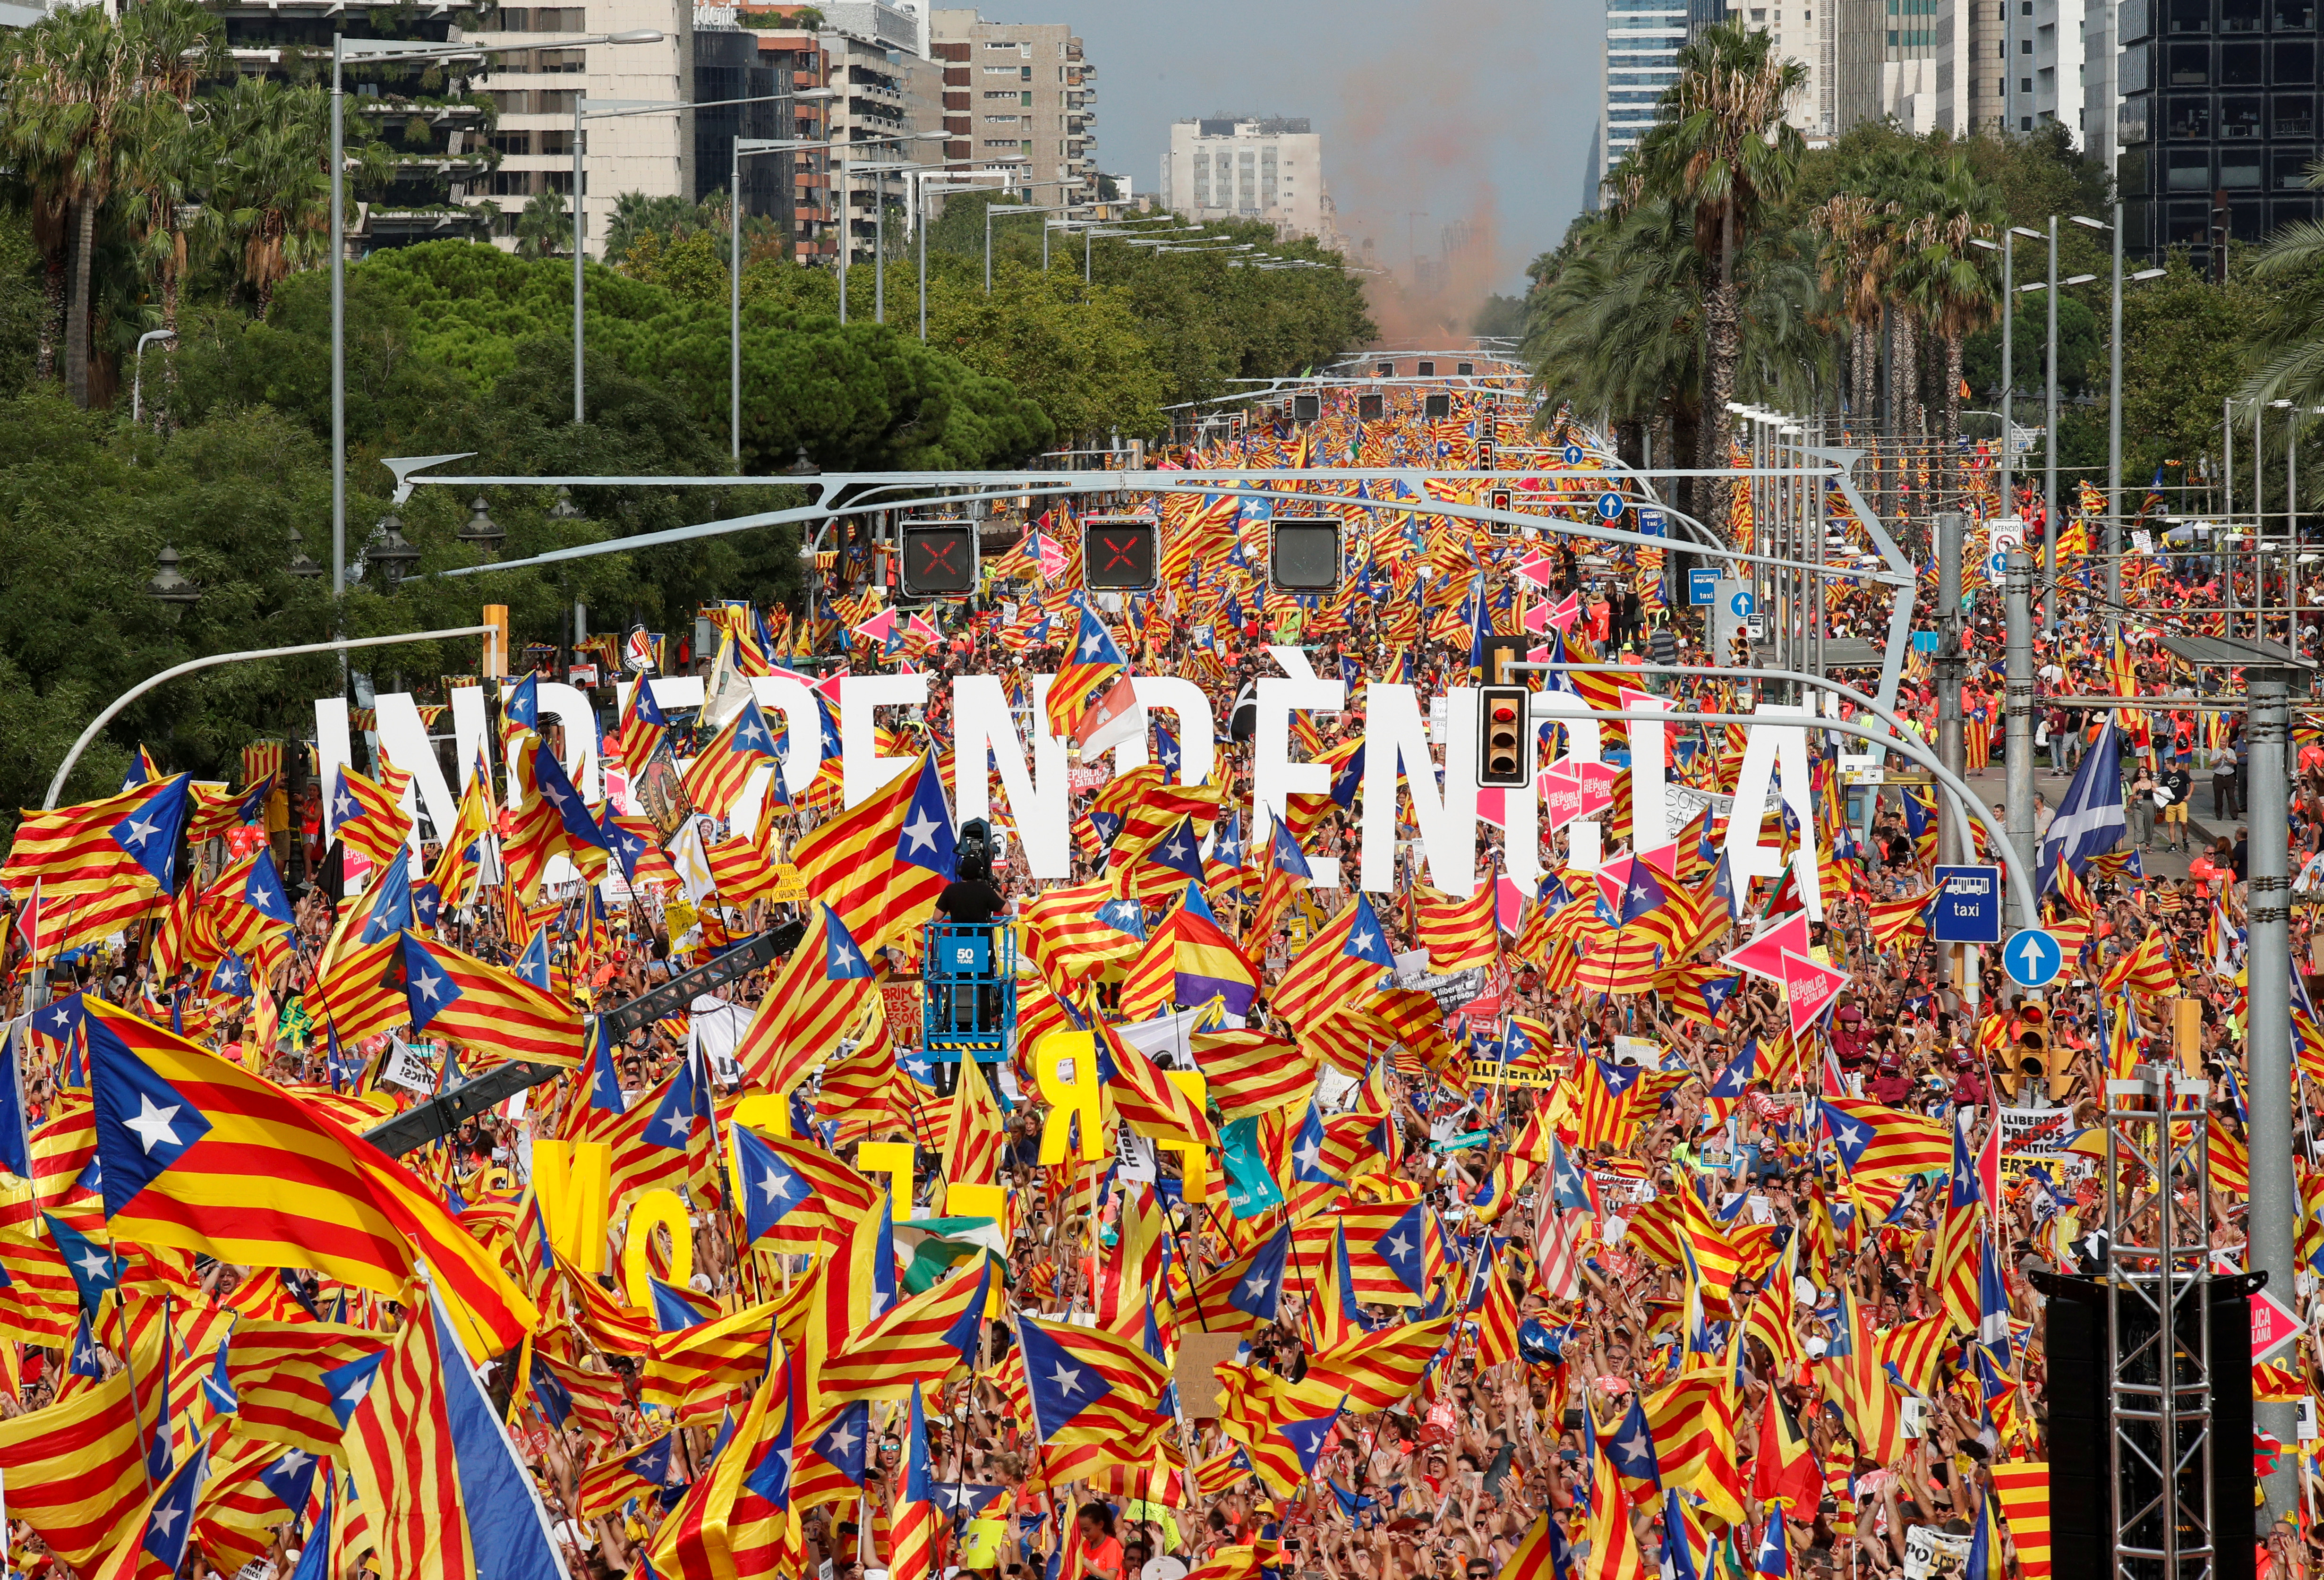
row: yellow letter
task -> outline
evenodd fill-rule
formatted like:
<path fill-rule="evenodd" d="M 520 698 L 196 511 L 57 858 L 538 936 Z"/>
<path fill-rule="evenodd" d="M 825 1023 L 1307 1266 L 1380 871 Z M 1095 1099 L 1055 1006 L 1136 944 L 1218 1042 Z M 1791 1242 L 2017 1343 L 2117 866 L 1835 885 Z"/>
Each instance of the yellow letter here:
<path fill-rule="evenodd" d="M 793 1139 L 788 1095 L 753 1093 L 741 1099 L 734 1111 L 732 1123 L 770 1133 L 781 1139 Z"/>
<path fill-rule="evenodd" d="M 673 1191 L 659 1188 L 642 1193 L 632 1205 L 627 1223 L 622 1259 L 624 1284 L 632 1307 L 652 1309 L 648 1245 L 655 1226 L 669 1228 L 672 1247 L 669 1283 L 683 1288 L 688 1285 L 694 1264 L 692 1229 L 684 1201 Z"/>
<path fill-rule="evenodd" d="M 1070 1122 L 1076 1113 L 1081 1117 L 1079 1157 L 1091 1161 L 1103 1155 L 1103 1140 L 1100 1132 L 1100 1089 L 1096 1073 L 1094 1033 L 1060 1030 L 1046 1036 L 1035 1049 L 1033 1067 L 1041 1098 L 1049 1104 L 1037 1160 L 1046 1167 L 1065 1160 Z"/>
<path fill-rule="evenodd" d="M 1199 1205 L 1208 1199 L 1208 1148 L 1191 1140 L 1157 1139 L 1157 1149 L 1176 1153 L 1181 1158 L 1183 1197 L 1187 1203 Z M 1165 1079 L 1188 1096 L 1198 1111 L 1206 1105 L 1206 1079 L 1200 1071 L 1163 1070 Z"/>
<path fill-rule="evenodd" d="M 859 1172 L 886 1174 L 890 1180 L 890 1222 L 910 1217 L 914 1200 L 914 1147 L 910 1142 L 859 1142 L 855 1161 Z"/>
<path fill-rule="evenodd" d="M 532 1150 L 532 1182 L 550 1243 L 557 1251 L 588 1273 L 602 1268 L 610 1204 L 610 1143 L 536 1140 Z"/>

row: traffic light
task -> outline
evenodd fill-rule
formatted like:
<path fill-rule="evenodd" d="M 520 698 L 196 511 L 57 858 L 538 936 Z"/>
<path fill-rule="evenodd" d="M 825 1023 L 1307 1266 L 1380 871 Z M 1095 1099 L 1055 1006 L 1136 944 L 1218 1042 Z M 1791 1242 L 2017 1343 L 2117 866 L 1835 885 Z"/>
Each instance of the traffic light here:
<path fill-rule="evenodd" d="M 1492 471 L 1497 469 L 1495 440 L 1489 438 L 1483 438 L 1476 440 L 1476 469 L 1482 471 Z"/>
<path fill-rule="evenodd" d="M 1477 782 L 1480 788 L 1525 788 L 1531 782 L 1531 766 L 1527 752 L 1527 692 L 1523 687 L 1493 685 L 1479 688 L 1479 754 Z"/>
<path fill-rule="evenodd" d="M 1277 518 L 1273 522 L 1269 561 L 1269 583 L 1276 590 L 1295 594 L 1330 594 L 1337 591 L 1341 572 L 1340 524 L 1338 518 Z"/>
<path fill-rule="evenodd" d="M 1138 591 L 1151 589 L 1157 583 L 1157 522 L 1151 518 L 1133 516 L 1084 518 L 1083 540 L 1084 585 L 1092 590 Z"/>
<path fill-rule="evenodd" d="M 1321 399 L 1318 393 L 1300 393 L 1294 395 L 1292 402 L 1292 419 L 1296 424 L 1309 424 L 1319 420 L 1321 413 Z"/>
<path fill-rule="evenodd" d="M 1370 421 L 1381 420 L 1385 413 L 1385 398 L 1382 393 L 1360 393 L 1358 400 L 1358 415 L 1360 420 Z"/>
<path fill-rule="evenodd" d="M 1438 420 L 1450 418 L 1450 394 L 1443 393 L 1425 394 L 1424 400 L 1424 416 L 1428 419 Z"/>
<path fill-rule="evenodd" d="M 973 522 L 964 520 L 910 521 L 901 525 L 900 592 L 907 597 L 948 596 L 973 593 L 978 586 L 979 570 L 977 532 Z"/>
<path fill-rule="evenodd" d="M 1514 512 L 1514 498 L 1512 490 L 1504 488 L 1487 491 L 1487 504 L 1489 509 L 1499 512 Z M 1495 531 L 1505 531 L 1510 530 L 1508 523 L 1495 522 L 1490 524 Z"/>

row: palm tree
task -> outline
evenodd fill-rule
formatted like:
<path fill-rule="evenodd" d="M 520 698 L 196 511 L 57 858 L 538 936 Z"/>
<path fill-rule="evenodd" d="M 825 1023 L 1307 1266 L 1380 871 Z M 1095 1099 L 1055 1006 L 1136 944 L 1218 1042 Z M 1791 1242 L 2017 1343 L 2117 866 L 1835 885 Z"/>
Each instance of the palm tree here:
<path fill-rule="evenodd" d="M 2288 225 L 2275 233 L 2251 261 L 2251 276 L 2263 289 L 2264 311 L 2249 337 L 2259 365 L 2240 393 L 2240 400 L 2267 402 L 2289 400 L 2295 411 L 2324 405 L 2324 222 L 2310 220 Z M 2307 185 L 2324 190 L 2324 161 L 2309 167 Z"/>
<path fill-rule="evenodd" d="M 140 131 L 153 135 L 145 101 L 153 97 L 173 102 L 181 116 L 197 77 L 218 60 L 218 23 L 192 0 L 149 0 L 115 21 L 96 5 L 59 11 L 7 41 L 0 56 L 0 152 L 14 160 L 33 190 L 34 208 L 61 220 L 69 254 L 64 335 L 67 386 L 77 405 L 88 404 L 90 275 L 97 215 L 126 176 Z"/>
<path fill-rule="evenodd" d="M 240 280 L 254 291 L 261 317 L 268 311 L 275 286 L 291 273 L 328 260 L 327 110 L 322 89 L 292 88 L 268 79 L 241 78 L 215 106 L 216 164 L 200 224 L 204 239 L 214 254 L 230 259 Z"/>
<path fill-rule="evenodd" d="M 1805 81 L 1805 65 L 1774 55 L 1769 36 L 1732 24 L 1711 25 L 1678 53 L 1678 78 L 1664 95 L 1656 121 L 1614 177 L 1632 204 L 1651 196 L 1685 203 L 1692 208 L 1694 250 L 1717 270 L 1703 296 L 1708 345 L 1704 371 L 1700 466 L 1724 466 L 1731 424 L 1727 404 L 1733 395 L 1741 345 L 1736 263 L 1770 207 L 1783 202 L 1796 177 L 1803 148 L 1801 134 L 1784 120 L 1788 104 Z M 1723 533 L 1728 503 L 1725 490 L 1712 489 L 1707 515 Z"/>
<path fill-rule="evenodd" d="M 518 254 L 530 260 L 558 256 L 571 236 L 572 228 L 564 197 L 555 190 L 544 190 L 530 197 L 519 217 L 515 231 Z"/>
<path fill-rule="evenodd" d="M 1963 155 L 1957 152 L 1945 158 L 1928 193 L 1922 244 L 1906 272 L 1917 315 L 1941 340 L 1944 349 L 1942 453 L 1945 460 L 1937 485 L 1937 496 L 1958 508 L 1960 491 L 1960 393 L 1966 338 L 1997 319 L 2000 309 L 1998 284 L 1971 241 L 1994 236 L 2007 220 L 1997 192 L 1978 180 Z"/>

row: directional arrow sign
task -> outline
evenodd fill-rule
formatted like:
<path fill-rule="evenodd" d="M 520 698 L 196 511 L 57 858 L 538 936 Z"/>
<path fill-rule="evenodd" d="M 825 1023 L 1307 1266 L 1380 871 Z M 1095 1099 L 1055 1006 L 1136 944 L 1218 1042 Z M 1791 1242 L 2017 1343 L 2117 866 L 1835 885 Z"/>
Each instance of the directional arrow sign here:
<path fill-rule="evenodd" d="M 1803 955 L 1784 951 L 1781 958 L 1784 995 L 1790 1016 L 1791 1029 L 1795 1038 L 1811 1027 L 1832 1002 L 1838 992 L 1849 982 L 1848 975 Z"/>
<path fill-rule="evenodd" d="M 1724 956 L 1722 963 L 1782 984 L 1788 979 L 1784 959 L 1787 955 L 1806 957 L 1811 947 L 1805 912 L 1795 912 L 1763 929 L 1744 946 Z"/>
<path fill-rule="evenodd" d="M 2004 950 L 2005 964 L 2010 979 L 2023 988 L 2034 989 L 2044 987 L 2058 976 L 2063 965 L 2062 948 L 2055 937 L 2044 929 L 2029 928 L 2014 934 Z"/>

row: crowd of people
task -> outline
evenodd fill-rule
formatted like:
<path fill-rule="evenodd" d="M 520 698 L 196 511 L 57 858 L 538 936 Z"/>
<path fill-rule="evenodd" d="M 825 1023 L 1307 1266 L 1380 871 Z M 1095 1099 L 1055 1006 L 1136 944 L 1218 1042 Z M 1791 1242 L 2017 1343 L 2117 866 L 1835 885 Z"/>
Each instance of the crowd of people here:
<path fill-rule="evenodd" d="M 1294 728 L 1303 755 L 1344 769 L 1363 732 L 1369 682 L 1402 679 L 1429 697 L 1468 684 L 1480 625 L 1637 669 L 1636 685 L 1713 713 L 1748 707 L 1748 686 L 1654 672 L 1657 633 L 1683 664 L 1715 661 L 1692 615 L 1669 608 L 1658 551 L 1627 548 L 1586 569 L 1546 541 L 1476 531 L 1420 496 L 1351 507 L 1349 594 L 1303 603 L 1239 566 L 1266 515 L 1187 494 L 1158 501 L 1167 544 L 1207 533 L 1187 584 L 1120 603 L 1080 594 L 1069 515 L 1041 517 L 987 595 L 909 638 L 859 633 L 882 606 L 867 562 L 835 561 L 807 616 L 729 612 L 724 658 L 748 677 L 844 653 L 858 673 L 905 662 L 930 676 L 930 703 L 901 730 L 957 787 L 945 705 L 953 675 L 1000 675 L 1030 725 L 1033 675 L 1061 670 L 1085 617 L 1105 625 L 1134 673 L 1192 678 L 1212 697 L 1222 735 L 1210 785 L 1076 786 L 1071 879 L 1032 881 L 998 791 L 991 883 L 1028 966 L 1014 985 L 1015 1046 L 980 1071 L 927 1057 L 919 935 L 899 928 L 874 952 L 875 1005 L 798 1057 L 803 1083 L 756 1091 L 721 1018 L 770 1021 L 798 983 L 783 956 L 653 1015 L 557 1079 L 473 1115 L 404 1160 L 540 1307 L 539 1331 L 483 1370 L 570 1575 L 801 1574 L 833 1580 L 964 1568 L 1044 1580 L 1309 1580 L 1678 1575 L 2048 1575 L 2049 1413 L 2040 1271 L 2098 1271 L 2106 1197 L 2097 1095 L 2126 1066 L 2173 1058 L 2172 998 L 2200 1004 L 2200 1066 L 2214 1085 L 2211 1243 L 2230 1262 L 2245 1241 L 2244 1103 L 2293 1100 L 2310 1145 L 2308 1045 L 2292 1094 L 2252 1092 L 2244 1061 L 2244 741 L 2151 636 L 2204 601 L 2186 575 L 2137 581 L 2124 635 L 2076 583 L 2039 648 L 2044 695 L 2140 697 L 2121 709 L 2043 705 L 2035 749 L 2061 774 L 2107 730 L 2119 730 L 2128 832 L 2046 901 L 2073 955 L 2056 990 L 2011 991 L 1997 957 L 1932 943 L 1922 914 L 1938 852 L 1925 791 L 1856 792 L 1820 749 L 1810 845 L 1821 892 L 1803 937 L 1846 984 L 1804 1021 L 1779 981 L 1727 959 L 1753 936 L 1804 915 L 1797 883 L 1729 883 L 1717 855 L 1723 810 L 1679 828 L 1656 905 L 1635 916 L 1545 835 L 1543 887 L 1502 905 L 1499 827 L 1479 843 L 1480 909 L 1414 857 L 1391 897 L 1297 882 L 1296 859 L 1357 861 L 1356 793 L 1294 798 L 1290 855 L 1253 821 L 1253 747 L 1235 703 L 1277 667 L 1270 639 L 1349 681 L 1348 706 Z M 387 1543 L 327 1476 L 266 1507 L 229 1449 L 262 1443 L 199 1380 L 244 1325 L 319 1320 L 393 1332 L 409 1304 L 357 1298 L 330 1277 L 162 1254 L 108 1298 L 21 1280 L 0 1293 L 13 1415 L 34 1420 L 136 1360 L 154 1298 L 178 1415 L 139 1430 L 208 1438 L 213 1471 L 176 1572 L 262 1579 L 385 1572 Z M 801 1337 L 840 1244 L 752 1234 L 736 1131 L 897 1184 L 888 1284 L 915 1300 L 989 1252 L 998 1285 L 956 1367 L 865 1403 L 866 1451 L 762 1548 L 721 1547 L 702 1520 L 787 1359 L 853 1336 Z M 165 910 L 51 959 L 38 1007 L 74 993 L 130 1007 L 355 1125 L 387 1118 L 498 1062 L 489 1044 L 439 1047 L 400 1026 L 342 1042 L 321 986 L 370 894 L 327 838 L 290 859 L 294 911 L 252 984 L 161 947 Z M 816 893 L 784 884 L 785 862 L 838 805 L 795 786 L 789 807 L 746 829 L 765 871 L 716 897 L 618 864 L 602 886 L 550 880 L 530 907 L 477 873 L 415 928 L 603 1020 L 752 936 L 816 924 Z M 1190 1154 L 1109 1114 L 1096 1160 L 1045 1148 L 1055 1097 L 1038 1039 L 1098 1022 L 1168 1030 L 1156 1045 L 1211 1079 Z M 0 1258 L 65 1252 L 58 1214 L 104 1243 L 75 1048 L 19 1035 L 37 1176 L 0 1225 Z M 1462 393 L 1441 422 L 1400 411 L 1367 424 L 1334 400 L 1311 431 L 1259 430 L 1185 464 L 1291 465 L 1321 455 L 1459 472 L 1480 433 L 1517 444 L 1537 413 Z M 607 1238 L 544 1258 L 543 1145 L 609 1137 L 697 1080 L 703 1120 L 671 1169 L 615 1176 Z M 1027 1352 L 1054 1323 L 1115 1335 L 1169 1380 L 1145 1434 L 1061 1439 Z M 1252 979 L 1242 1009 L 1152 981 L 1148 942 L 1200 904 Z M 1982 594 L 1969 614 L 1970 768 L 2000 752 L 1998 607 Z M 10 1478 L 10 1575 L 113 1564 L 20 1505 Z M 1392 961 L 1319 1005 L 1306 987 L 1360 906 Z M 1740 732 L 1680 728 L 1673 778 L 1711 800 L 1731 790 Z M 742 1318 L 748 1357 L 678 1400 L 666 1368 L 715 1324 Z M 2292 826 L 2297 869 L 2324 842 L 2324 748 L 2302 734 Z M 2303 1455 L 2300 1512 L 2263 1535 L 2262 1566 L 2275 1576 L 2316 1562 Z M 2188 844 L 2198 783 L 2218 849 L 2178 880 L 2143 859 Z M 1896 711 L 1934 738 L 1934 669 L 1915 653 Z M 1836 581 L 1833 619 L 1875 631 L 1889 588 Z M 1157 841 L 1185 819 L 1208 847 L 1194 878 L 1161 870 Z M 651 1187 L 683 1193 L 659 1235 L 623 1215 Z M 1618 777 L 1606 847 L 1646 850 Z M 994 1144 L 961 1168 L 978 1100 L 991 1104 Z M 1241 1275 L 1272 1266 L 1250 1310 L 1219 1303 Z M 958 873 L 934 911 L 983 921 Z M 900 1141 L 909 1161 L 872 1169 L 856 1149 Z M 2273 1385 L 2310 1388 L 2305 1338 Z M 416 837 L 421 873 L 447 871 L 441 845 Z M 1065 942 L 1106 907 L 1110 938 Z M 1590 437 L 1553 413 L 1556 444 Z"/>

